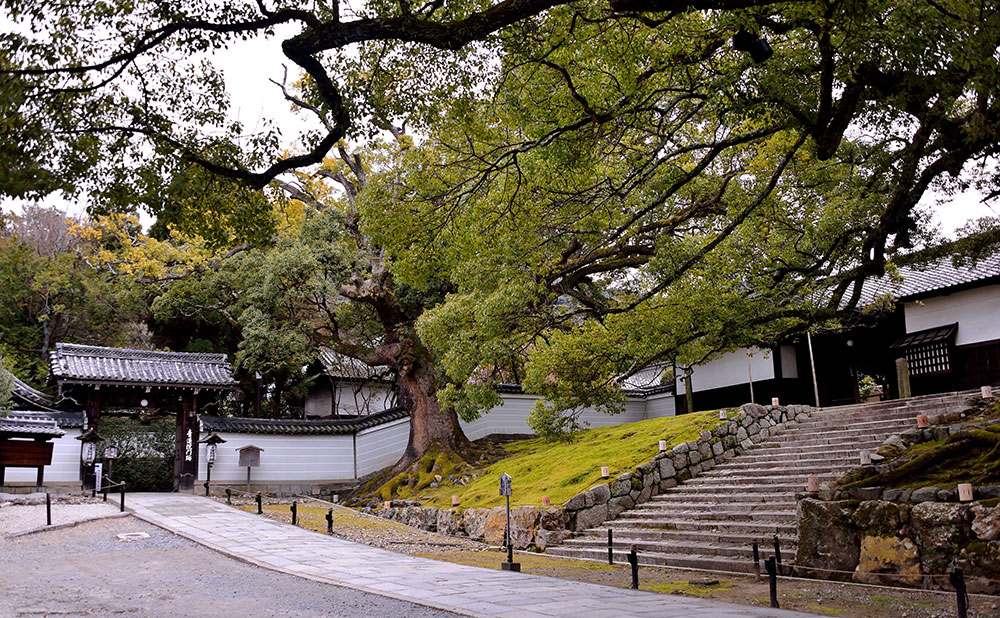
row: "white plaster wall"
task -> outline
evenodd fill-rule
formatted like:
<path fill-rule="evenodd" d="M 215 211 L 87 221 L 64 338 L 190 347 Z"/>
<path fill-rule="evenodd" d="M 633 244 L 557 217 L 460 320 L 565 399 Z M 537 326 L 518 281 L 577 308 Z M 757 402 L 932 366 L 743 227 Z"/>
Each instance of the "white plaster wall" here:
<path fill-rule="evenodd" d="M 1000 339 L 1000 285 L 991 285 L 979 288 L 957 292 L 949 295 L 930 298 L 919 302 L 904 302 L 904 310 L 906 331 L 910 333 L 959 322 L 956 338 L 956 345 L 964 345 Z"/>
<path fill-rule="evenodd" d="M 740 348 L 705 364 L 695 367 L 692 376 L 692 387 L 695 392 L 748 383 L 750 379 L 749 372 L 752 372 L 752 378 L 754 382 L 775 378 L 772 355 L 771 351 L 754 348 L 750 349 L 750 369 L 748 373 L 747 348 Z M 678 372 L 676 387 L 678 393 L 685 393 L 685 386 L 681 376 L 682 372 Z"/>
<path fill-rule="evenodd" d="M 357 433 L 357 477 L 360 478 L 383 469 L 392 465 L 402 456 L 408 442 L 410 427 L 409 417 Z"/>
<path fill-rule="evenodd" d="M 252 469 L 251 475 L 252 481 L 280 482 L 285 481 L 324 481 L 354 479 L 353 435 L 307 436 L 255 434 L 246 434 L 218 432 L 226 442 L 217 446 L 217 456 L 212 472 L 212 481 L 246 481 L 246 467 L 238 467 L 239 457 L 238 448 L 251 444 L 264 449 L 260 456 L 260 466 Z M 199 465 L 198 480 L 206 480 L 206 444 L 199 444 Z"/>
<path fill-rule="evenodd" d="M 52 463 L 44 468 L 44 484 L 55 483 L 68 483 L 79 482 L 80 441 L 74 439 L 81 434 L 80 429 L 66 429 L 63 437 L 53 440 L 53 448 Z M 5 483 L 35 483 L 37 475 L 37 468 L 7 468 L 5 472 Z"/>
<path fill-rule="evenodd" d="M 360 385 L 347 382 L 337 383 L 335 390 L 335 408 L 331 410 L 343 415 L 366 415 L 383 411 L 395 405 L 393 393 L 389 385 Z"/>
<path fill-rule="evenodd" d="M 459 421 L 467 437 L 474 440 L 490 435 L 501 434 L 534 434 L 527 421 L 531 408 L 540 397 L 526 394 L 502 394 L 503 405 L 497 406 L 470 423 Z M 658 398 L 654 407 L 656 412 L 651 416 L 647 411 L 647 401 L 642 399 L 630 399 L 622 413 L 615 415 L 607 415 L 590 408 L 583 410 L 578 419 L 586 427 L 599 427 L 617 425 L 662 416 L 671 416 L 675 414 L 673 396 L 668 394 Z"/>
<path fill-rule="evenodd" d="M 676 416 L 675 397 L 672 393 L 662 393 L 664 394 L 654 395 L 647 397 L 645 405 L 646 405 L 645 418 L 649 419 Z"/>

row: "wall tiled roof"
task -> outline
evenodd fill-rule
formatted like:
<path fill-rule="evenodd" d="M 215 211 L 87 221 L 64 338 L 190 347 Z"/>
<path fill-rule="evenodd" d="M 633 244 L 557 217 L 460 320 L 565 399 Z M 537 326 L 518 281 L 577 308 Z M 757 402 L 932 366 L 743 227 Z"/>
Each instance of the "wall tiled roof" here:
<path fill-rule="evenodd" d="M 36 419 L 27 419 L 11 416 L 13 417 L 0 418 L 0 436 L 7 437 L 43 438 L 56 438 L 65 435 L 65 432 L 60 429 L 54 420 Z"/>
<path fill-rule="evenodd" d="M 152 351 L 58 343 L 51 355 L 50 363 L 52 376 L 58 381 L 74 381 L 198 386 L 206 388 L 229 387 L 235 385 L 230 364 L 225 354 L 187 353 Z"/>
<path fill-rule="evenodd" d="M 363 430 L 408 417 L 407 411 L 402 408 L 395 408 L 374 414 L 346 419 L 310 420 L 247 418 L 234 417 L 230 418 L 201 416 L 202 427 L 205 431 L 250 434 L 315 435 L 353 434 Z"/>
<path fill-rule="evenodd" d="M 10 418 L 24 420 L 41 420 L 54 422 L 59 427 L 63 429 L 83 428 L 84 412 L 74 412 L 39 410 L 18 410 L 11 413 Z"/>

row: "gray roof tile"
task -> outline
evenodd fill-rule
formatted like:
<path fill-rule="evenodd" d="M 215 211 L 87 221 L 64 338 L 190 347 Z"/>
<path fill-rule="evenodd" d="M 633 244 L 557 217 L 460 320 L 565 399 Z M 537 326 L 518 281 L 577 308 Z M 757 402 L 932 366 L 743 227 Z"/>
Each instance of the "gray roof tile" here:
<path fill-rule="evenodd" d="M 43 437 L 54 438 L 64 436 L 65 432 L 59 428 L 54 420 L 38 419 L 28 419 L 17 417 L 7 417 L 5 418 L 0 418 L 0 435 L 7 437 L 19 437 L 36 438 Z"/>
<path fill-rule="evenodd" d="M 50 365 L 53 377 L 58 381 L 75 381 L 199 386 L 206 388 L 235 386 L 230 364 L 225 354 L 187 353 L 152 351 L 58 343 L 51 355 Z"/>
<path fill-rule="evenodd" d="M 354 434 L 363 430 L 408 417 L 407 411 L 402 408 L 394 408 L 374 414 L 346 419 L 315 420 L 278 419 L 200 416 L 204 431 L 251 434 L 318 435 Z"/>
<path fill-rule="evenodd" d="M 873 303 L 876 298 L 888 294 L 902 301 L 912 300 L 957 289 L 1000 282 L 1000 252 L 982 258 L 975 262 L 967 261 L 960 265 L 955 265 L 950 257 L 941 258 L 921 265 L 904 266 L 899 269 L 901 280 L 886 276 L 865 280 L 858 306 L 865 306 Z M 844 298 L 849 298 L 852 292 L 848 291 Z"/>

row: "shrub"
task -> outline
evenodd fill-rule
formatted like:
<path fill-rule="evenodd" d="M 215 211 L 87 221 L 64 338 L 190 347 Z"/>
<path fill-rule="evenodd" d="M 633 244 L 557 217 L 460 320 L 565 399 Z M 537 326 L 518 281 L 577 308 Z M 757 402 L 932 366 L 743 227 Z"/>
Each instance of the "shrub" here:
<path fill-rule="evenodd" d="M 103 461 L 104 447 L 112 444 L 118 448 L 118 457 L 112 465 L 112 482 L 125 481 L 127 491 L 169 491 L 173 489 L 173 473 L 175 446 L 175 430 L 176 422 L 173 417 L 154 419 L 147 421 L 132 418 L 103 417 L 98 424 L 98 433 L 106 439 L 99 450 L 99 458 Z"/>

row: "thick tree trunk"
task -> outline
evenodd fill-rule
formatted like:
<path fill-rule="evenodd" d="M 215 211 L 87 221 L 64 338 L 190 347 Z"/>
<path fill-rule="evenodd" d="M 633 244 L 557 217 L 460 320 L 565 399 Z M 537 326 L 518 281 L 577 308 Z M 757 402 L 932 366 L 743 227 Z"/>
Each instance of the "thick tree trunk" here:
<path fill-rule="evenodd" d="M 396 473 L 416 461 L 435 448 L 454 453 L 466 458 L 472 450 L 472 444 L 464 434 L 454 410 L 443 410 L 436 395 L 437 381 L 433 364 L 429 360 L 416 363 L 400 371 L 399 382 L 401 389 L 401 402 L 410 412 L 410 433 L 408 445 L 403 455 L 394 467 Z"/>

